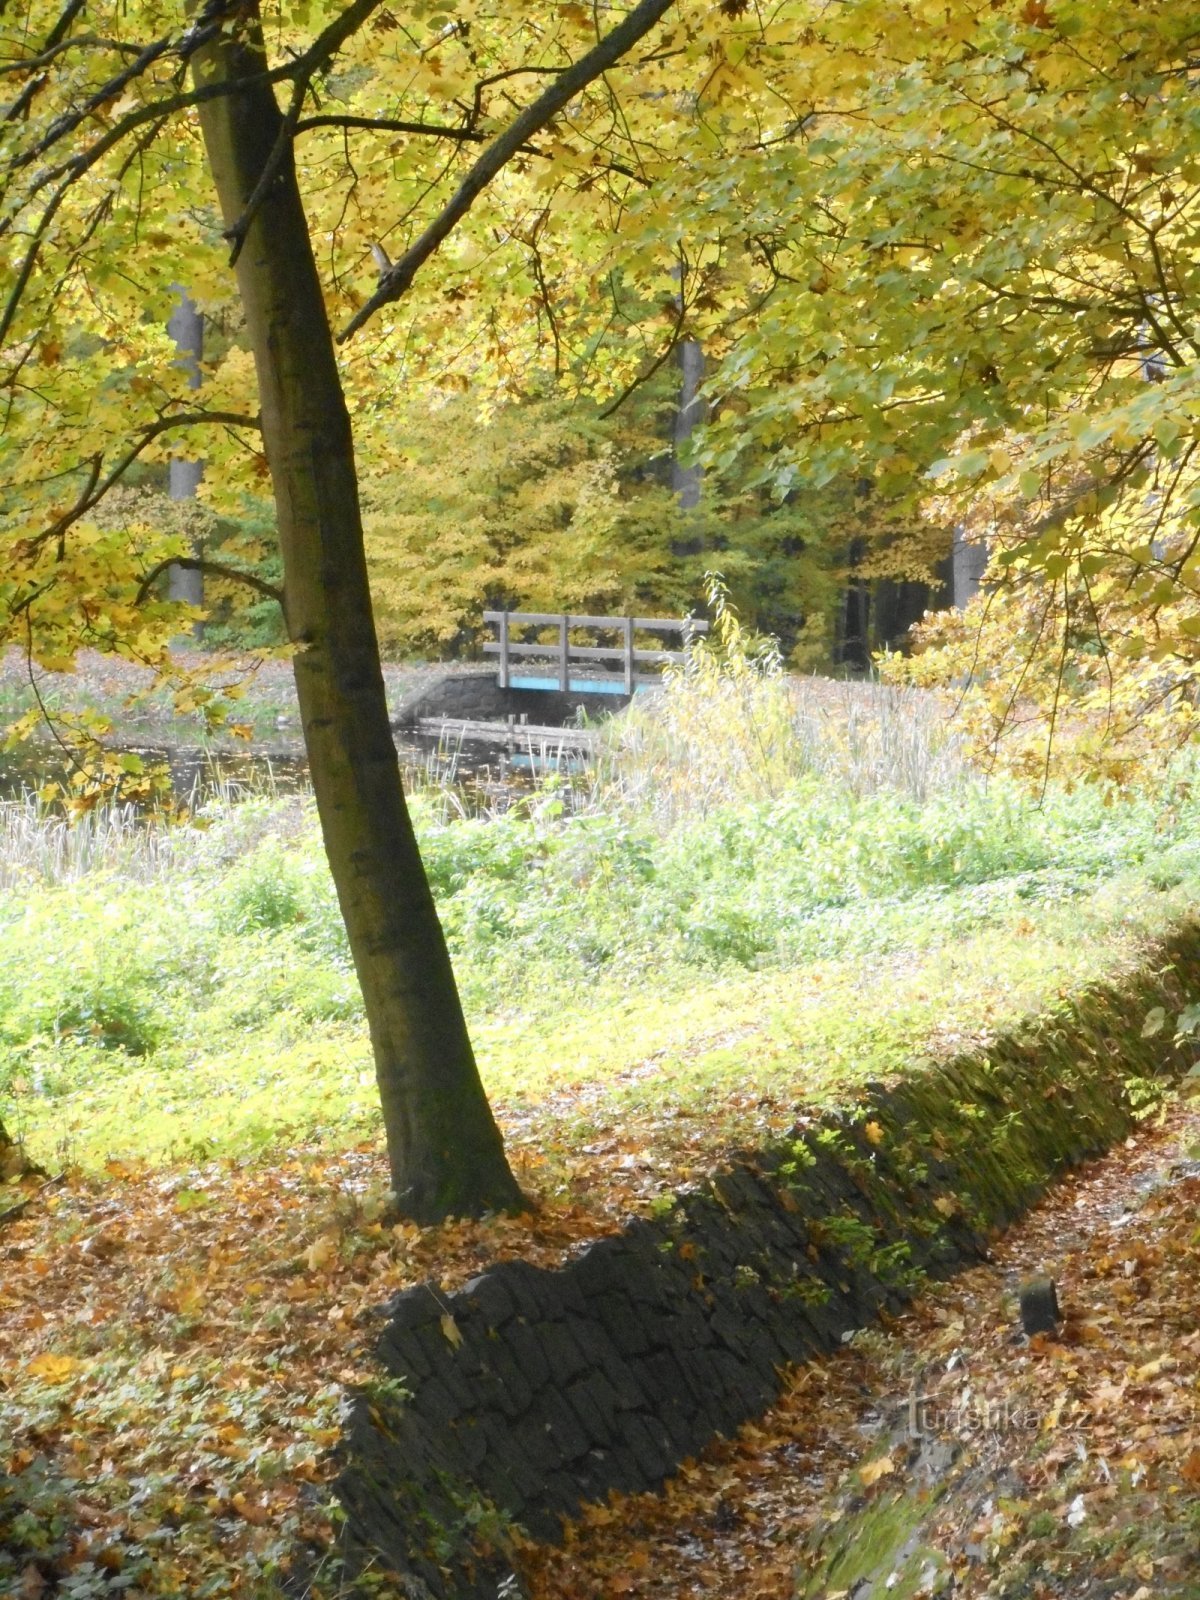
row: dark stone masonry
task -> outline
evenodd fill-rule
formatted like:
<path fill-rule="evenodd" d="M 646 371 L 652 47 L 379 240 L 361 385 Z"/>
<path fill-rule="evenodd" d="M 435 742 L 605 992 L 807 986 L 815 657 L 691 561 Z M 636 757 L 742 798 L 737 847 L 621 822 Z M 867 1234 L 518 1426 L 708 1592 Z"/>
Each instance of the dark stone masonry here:
<path fill-rule="evenodd" d="M 556 1537 L 563 1517 L 612 1490 L 639 1491 L 658 1486 L 686 1458 L 763 1411 L 779 1393 L 781 1368 L 832 1349 L 884 1307 L 897 1310 L 925 1275 L 944 1276 L 980 1257 L 990 1236 L 1021 1213 L 1064 1168 L 1103 1151 L 1129 1130 L 1137 1100 L 1170 1065 L 1171 1045 L 1140 1034 L 1147 1010 L 1200 990 L 1200 934 L 1188 928 L 1121 987 L 1097 989 L 979 1054 L 917 1071 L 899 1083 L 868 1085 L 857 1102 L 799 1128 L 776 1148 L 733 1161 L 654 1220 L 637 1220 L 553 1272 L 506 1261 L 452 1294 L 428 1286 L 402 1292 L 389 1305 L 377 1352 L 389 1378 L 354 1397 L 338 1479 L 350 1568 L 394 1573 L 398 1592 L 425 1600 L 510 1600 L 524 1593 L 505 1537 L 514 1522 L 541 1539 Z"/>
<path fill-rule="evenodd" d="M 581 709 L 592 722 L 609 716 L 629 705 L 629 697 L 623 694 L 500 688 L 494 667 L 449 673 L 403 697 L 393 718 L 393 728 L 398 731 L 415 726 L 422 718 L 442 718 L 502 722 L 509 716 L 537 725 L 557 727 L 575 724 Z"/>

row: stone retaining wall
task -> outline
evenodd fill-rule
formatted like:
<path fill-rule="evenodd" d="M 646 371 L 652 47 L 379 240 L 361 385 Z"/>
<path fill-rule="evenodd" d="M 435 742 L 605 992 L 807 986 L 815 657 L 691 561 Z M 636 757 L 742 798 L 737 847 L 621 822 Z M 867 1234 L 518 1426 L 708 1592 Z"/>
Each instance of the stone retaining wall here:
<path fill-rule="evenodd" d="M 593 721 L 613 714 L 627 706 L 631 697 L 621 694 L 500 688 L 494 668 L 451 673 L 411 692 L 400 703 L 393 718 L 393 729 L 412 728 L 421 718 L 447 718 L 503 722 L 507 716 L 524 717 L 531 723 L 547 726 L 565 726 L 574 723 L 581 708 Z"/>
<path fill-rule="evenodd" d="M 390 1379 L 355 1397 L 338 1480 L 351 1565 L 395 1572 L 402 1594 L 472 1600 L 522 1594 L 506 1550 L 506 1530 L 514 1521 L 541 1538 L 557 1534 L 560 1518 L 613 1489 L 636 1491 L 659 1485 L 688 1455 L 762 1411 L 780 1391 L 780 1368 L 833 1347 L 883 1307 L 898 1308 L 925 1274 L 943 1276 L 978 1258 L 991 1234 L 1021 1213 L 1064 1168 L 1107 1149 L 1131 1124 L 1135 1102 L 1170 1063 L 1169 1036 L 1140 1037 L 1147 1009 L 1200 991 L 1200 933 L 1188 928 L 1124 987 L 1097 989 L 978 1055 L 921 1070 L 893 1085 L 868 1085 L 857 1103 L 801 1129 L 778 1147 L 739 1159 L 675 1202 L 668 1214 L 597 1242 L 556 1272 L 506 1261 L 449 1296 L 430 1286 L 403 1292 L 390 1305 L 378 1352 Z"/>

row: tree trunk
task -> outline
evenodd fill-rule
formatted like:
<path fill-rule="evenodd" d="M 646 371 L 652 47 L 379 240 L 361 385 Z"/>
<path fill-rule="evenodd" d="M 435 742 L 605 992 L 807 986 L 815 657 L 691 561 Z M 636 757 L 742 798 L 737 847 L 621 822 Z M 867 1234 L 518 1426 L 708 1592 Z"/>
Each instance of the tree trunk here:
<path fill-rule="evenodd" d="M 700 391 L 704 370 L 703 346 L 696 339 L 683 339 L 678 348 L 680 375 L 679 401 L 673 427 L 672 486 L 682 510 L 693 510 L 700 504 L 702 485 L 702 472 L 699 464 L 684 465 L 681 458 L 696 429 L 705 419 L 705 405 Z"/>
<path fill-rule="evenodd" d="M 235 268 L 258 378 L 263 434 L 276 500 L 288 637 L 299 646 L 294 665 L 303 728 L 325 845 L 361 986 L 374 1050 L 393 1184 L 399 1209 L 419 1222 L 523 1204 L 480 1082 L 447 950 L 405 802 L 391 731 L 369 592 L 351 430 L 290 148 L 250 226 Z M 241 216 L 277 141 L 283 119 L 270 86 L 250 81 L 266 67 L 257 28 L 246 28 L 236 41 L 221 37 L 196 54 L 197 81 L 243 81 L 241 91 L 202 103 L 199 114 L 206 149 L 227 228 Z"/>
<path fill-rule="evenodd" d="M 200 362 L 203 354 L 203 316 L 183 287 L 175 285 L 180 300 L 168 323 L 168 333 L 174 341 L 180 365 L 187 369 L 189 388 L 198 389 L 201 384 Z M 173 501 L 186 501 L 196 498 L 203 473 L 203 463 L 172 455 L 169 462 L 169 498 Z M 204 603 L 204 579 L 202 571 L 173 565 L 168 572 L 169 599 L 202 608 Z M 177 642 L 184 645 L 201 641 L 203 637 L 203 621 L 194 623 L 191 639 L 186 637 Z M 203 543 L 198 540 L 193 543 L 192 556 L 203 558 Z"/>
<path fill-rule="evenodd" d="M 11 1138 L 1 1121 L 0 1124 L 0 1184 L 34 1171 L 40 1170 L 33 1167 L 26 1157 L 22 1146 Z"/>
<path fill-rule="evenodd" d="M 988 557 L 987 544 L 980 540 L 968 540 L 961 525 L 956 525 L 953 532 L 952 567 L 952 604 L 957 608 L 962 609 L 979 593 Z"/>

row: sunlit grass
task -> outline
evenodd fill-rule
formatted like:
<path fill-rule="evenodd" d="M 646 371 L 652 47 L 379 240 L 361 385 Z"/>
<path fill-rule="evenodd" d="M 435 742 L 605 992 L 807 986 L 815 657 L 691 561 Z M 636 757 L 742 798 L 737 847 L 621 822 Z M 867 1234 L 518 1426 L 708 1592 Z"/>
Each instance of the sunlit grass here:
<path fill-rule="evenodd" d="M 985 783 L 962 762 L 940 711 L 921 698 L 863 686 L 811 685 L 812 705 L 727 624 L 721 654 L 702 653 L 624 733 L 624 752 L 573 809 L 552 786 L 500 815 L 464 817 L 444 774 L 414 795 L 414 813 L 488 1091 L 506 1127 L 544 1148 L 568 1150 L 596 1132 L 677 1154 L 756 1136 L 854 1084 L 978 1040 L 1131 963 L 1200 900 L 1200 797 L 1181 768 L 1168 795 L 1109 803 L 1099 792 L 1050 793 L 1041 807 L 1012 786 Z M 103 808 L 73 827 L 33 800 L 0 806 L 0 1115 L 43 1162 L 250 1156 L 302 1138 L 344 1144 L 378 1132 L 377 1095 L 362 1006 L 310 798 L 276 794 L 239 801 L 225 794 L 180 828 Z"/>
<path fill-rule="evenodd" d="M 972 1047 L 1087 984 L 1129 970 L 1195 899 L 1186 885 L 1162 892 L 1130 880 L 1117 880 L 1064 906 L 1042 908 L 1035 921 L 1018 901 L 966 936 L 935 926 L 908 946 L 868 959 L 822 960 L 782 971 L 701 973 L 676 966 L 639 988 L 609 981 L 569 1000 L 561 991 L 472 1018 L 481 1071 L 503 1122 L 534 1116 L 561 1148 L 615 1127 L 631 1145 L 671 1144 L 683 1116 L 713 1147 L 786 1125 L 802 1106 L 826 1103 L 857 1083 L 898 1072 L 908 1063 Z M 315 1137 L 345 1145 L 380 1130 L 372 1060 L 364 1026 L 357 1020 L 314 1020 L 289 1009 L 239 1034 L 208 1013 L 174 1044 L 139 1058 L 46 1040 L 24 1051 L 6 1111 L 43 1161 L 76 1161 L 93 1168 L 110 1159 L 192 1160 L 213 1155 L 246 1157 Z"/>

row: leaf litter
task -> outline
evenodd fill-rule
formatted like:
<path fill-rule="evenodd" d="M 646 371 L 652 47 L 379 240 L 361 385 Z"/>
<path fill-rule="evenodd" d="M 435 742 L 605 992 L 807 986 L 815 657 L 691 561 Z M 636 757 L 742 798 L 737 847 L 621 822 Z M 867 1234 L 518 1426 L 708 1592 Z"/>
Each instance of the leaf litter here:
<path fill-rule="evenodd" d="M 904 1316 L 853 1336 L 842 1353 L 787 1372 L 781 1401 L 764 1416 L 685 1464 L 660 1494 L 610 1498 L 566 1525 L 563 1545 L 529 1545 L 523 1550 L 534 1600 L 693 1600 L 700 1596 L 761 1600 L 875 1600 L 895 1594 L 1022 1600 L 1154 1600 L 1200 1596 L 1200 1147 L 1200 1111 L 1183 1105 L 1055 1186 L 1039 1207 L 994 1244 L 988 1263 L 926 1291 Z M 1065 1318 L 1054 1335 L 1022 1333 L 1016 1293 L 1023 1280 L 1045 1270 L 1057 1280 Z"/>
<path fill-rule="evenodd" d="M 341 1152 L 301 1145 L 270 1163 L 226 1161 L 170 1170 L 111 1162 L 101 1178 L 70 1172 L 0 1230 L 0 1588 L 29 1600 L 56 1595 L 265 1595 L 280 1585 L 336 1584 L 330 1455 L 346 1390 L 372 1381 L 371 1349 L 387 1297 L 409 1284 L 450 1290 L 492 1261 L 519 1256 L 550 1267 L 669 1191 L 672 1163 L 629 1149 L 616 1130 L 557 1184 L 517 1130 L 522 1183 L 546 1196 L 535 1213 L 427 1228 L 385 1222 L 380 1152 L 374 1141 Z M 860 1334 L 837 1356 L 788 1371 L 779 1406 L 681 1470 L 663 1492 L 589 1507 L 558 1547 L 523 1548 L 537 1600 L 599 1600 L 600 1595 L 794 1597 L 797 1572 L 820 1568 L 818 1533 L 911 1486 L 920 1452 L 894 1429 L 896 1407 L 913 1391 L 961 1399 L 962 1385 L 1038 1420 L 1026 1434 L 969 1432 L 952 1468 L 962 1491 L 942 1494 L 930 1519 L 962 1594 L 1003 1593 L 1003 1573 L 1033 1562 L 1036 1577 L 1013 1594 L 1059 1594 L 1057 1573 L 1107 1574 L 1105 1596 L 1173 1593 L 1197 1545 L 1200 1431 L 1197 1407 L 1200 1164 L 1170 1167 L 1182 1143 L 1200 1146 L 1200 1115 L 1181 1109 L 1121 1151 L 1062 1183 L 1043 1207 L 997 1245 L 993 1262 L 927 1294 L 912 1312 L 886 1331 Z M 1048 1267 L 1059 1281 L 1068 1318 L 1058 1338 L 1016 1336 L 1015 1283 L 1026 1271 Z M 1099 1555 L 1092 1536 L 1113 1523 L 1127 1532 Z M 1003 1470 L 1017 1486 L 1000 1500 L 993 1488 Z"/>

